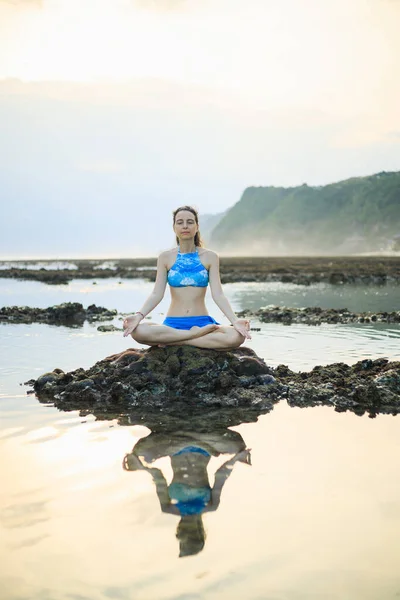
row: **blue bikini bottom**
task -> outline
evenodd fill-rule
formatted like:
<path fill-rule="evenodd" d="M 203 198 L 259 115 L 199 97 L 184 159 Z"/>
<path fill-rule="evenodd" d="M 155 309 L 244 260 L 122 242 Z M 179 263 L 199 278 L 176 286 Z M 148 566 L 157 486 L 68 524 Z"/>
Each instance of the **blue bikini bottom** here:
<path fill-rule="evenodd" d="M 163 324 L 172 328 L 184 330 L 190 330 L 194 326 L 203 327 L 210 324 L 219 324 L 215 319 L 207 315 L 205 316 L 177 317 L 166 317 Z"/>

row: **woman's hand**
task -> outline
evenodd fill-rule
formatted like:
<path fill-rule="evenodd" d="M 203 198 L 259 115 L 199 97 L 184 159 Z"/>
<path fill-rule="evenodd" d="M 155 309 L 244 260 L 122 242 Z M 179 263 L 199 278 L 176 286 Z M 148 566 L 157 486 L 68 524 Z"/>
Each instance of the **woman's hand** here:
<path fill-rule="evenodd" d="M 246 449 L 239 452 L 234 456 L 235 461 L 237 461 L 241 462 L 245 464 L 251 465 L 251 450 L 247 448 Z"/>
<path fill-rule="evenodd" d="M 233 322 L 233 327 L 243 336 L 247 339 L 251 339 L 251 336 L 249 332 L 250 328 L 250 321 L 246 319 L 237 319 L 237 320 Z"/>
<path fill-rule="evenodd" d="M 124 331 L 123 336 L 126 337 L 132 333 L 136 328 L 142 319 L 143 317 L 139 314 L 134 314 L 136 315 L 131 315 L 125 318 L 123 322 L 123 327 Z"/>

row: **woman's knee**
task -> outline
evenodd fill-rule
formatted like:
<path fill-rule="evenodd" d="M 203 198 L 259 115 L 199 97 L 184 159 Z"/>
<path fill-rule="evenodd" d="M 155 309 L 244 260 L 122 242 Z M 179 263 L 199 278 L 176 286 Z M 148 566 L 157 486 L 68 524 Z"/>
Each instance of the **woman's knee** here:
<path fill-rule="evenodd" d="M 226 346 L 230 347 L 237 347 L 243 344 L 246 338 L 237 331 L 232 327 L 227 333 L 227 341 L 229 345 Z"/>
<path fill-rule="evenodd" d="M 141 343 L 146 343 L 146 339 L 148 338 L 149 329 L 147 324 L 139 324 L 135 329 L 130 335 L 136 342 Z"/>
<path fill-rule="evenodd" d="M 236 332 L 236 336 L 235 337 L 237 342 L 237 346 L 238 346 L 242 345 L 245 341 L 246 339 L 243 335 L 238 332 Z"/>

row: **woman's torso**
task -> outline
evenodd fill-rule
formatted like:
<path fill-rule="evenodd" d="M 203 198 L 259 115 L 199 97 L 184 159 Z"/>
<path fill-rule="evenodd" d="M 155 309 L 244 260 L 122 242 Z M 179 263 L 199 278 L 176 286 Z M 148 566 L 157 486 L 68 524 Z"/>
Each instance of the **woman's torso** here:
<path fill-rule="evenodd" d="M 202 454 L 196 450 L 195 446 L 188 446 L 187 448 L 183 448 L 180 452 L 172 455 L 171 458 L 171 465 L 173 472 L 173 477 L 171 483 L 186 483 L 195 486 L 209 486 L 207 467 L 211 457 L 211 455 L 203 450 Z M 200 446 L 198 449 L 201 450 Z"/>
<path fill-rule="evenodd" d="M 178 253 L 178 249 L 171 250 L 167 255 L 166 266 L 168 279 L 174 283 L 179 284 L 176 286 L 170 284 L 171 303 L 166 316 L 195 316 L 208 315 L 205 300 L 208 278 L 205 273 L 205 270 L 209 271 L 210 265 L 207 261 L 208 250 L 201 248 L 197 248 L 197 252 L 184 254 Z M 185 275 L 185 268 L 187 268 L 188 280 L 191 280 L 191 275 L 193 275 L 195 283 L 201 285 L 183 285 L 186 279 L 181 275 Z M 171 268 L 173 275 L 171 277 Z M 186 261 L 187 267 L 184 266 Z M 192 267 L 193 271 L 189 272 Z"/>

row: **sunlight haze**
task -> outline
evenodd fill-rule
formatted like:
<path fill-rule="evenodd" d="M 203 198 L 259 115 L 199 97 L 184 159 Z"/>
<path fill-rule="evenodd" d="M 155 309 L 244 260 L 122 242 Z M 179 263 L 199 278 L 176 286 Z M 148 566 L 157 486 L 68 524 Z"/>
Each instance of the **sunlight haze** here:
<path fill-rule="evenodd" d="M 354 176 L 400 169 L 400 79 L 399 2 L 390 0 L 302 0 L 283 0 L 278 3 L 267 0 L 42 0 L 0 0 L 0 182 L 4 204 L 0 248 L 3 257 L 155 254 L 173 242 L 170 226 L 171 210 L 179 204 L 194 203 L 202 213 L 219 213 L 237 202 L 245 188 L 252 185 L 320 185 Z"/>

